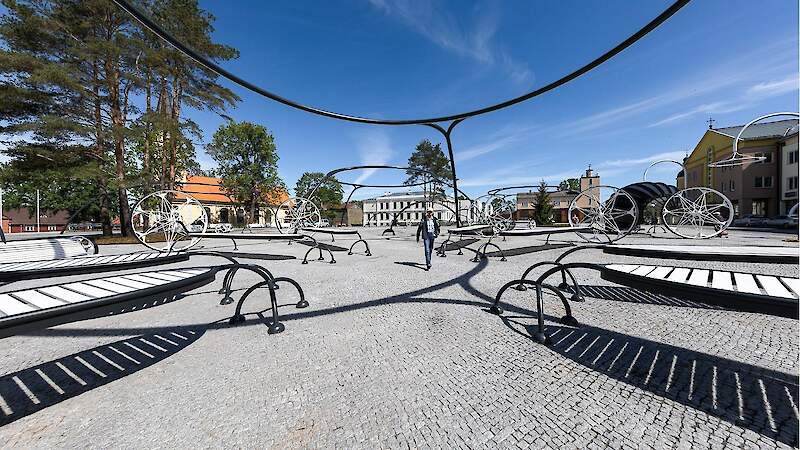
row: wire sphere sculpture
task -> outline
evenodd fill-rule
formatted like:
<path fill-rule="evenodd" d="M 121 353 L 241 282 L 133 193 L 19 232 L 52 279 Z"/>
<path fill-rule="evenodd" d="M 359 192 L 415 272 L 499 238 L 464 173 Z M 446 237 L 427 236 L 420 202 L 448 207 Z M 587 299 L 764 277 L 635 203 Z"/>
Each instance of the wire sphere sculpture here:
<path fill-rule="evenodd" d="M 321 213 L 313 200 L 301 197 L 294 197 L 286 200 L 281 203 L 273 215 L 277 230 L 283 234 L 290 233 L 294 233 L 303 228 L 314 227 L 320 226 L 322 221 Z M 285 210 L 285 215 L 282 220 L 278 218 L 278 211 Z"/>
<path fill-rule="evenodd" d="M 592 243 L 610 243 L 618 240 L 629 234 L 635 228 L 638 217 L 638 208 L 632 196 L 623 190 L 611 186 L 597 185 L 580 192 L 571 202 L 568 212 L 570 227 L 591 227 L 589 232 L 576 232 L 582 239 Z"/>
<path fill-rule="evenodd" d="M 708 167 L 712 168 L 725 167 L 733 167 L 742 165 L 748 162 L 761 162 L 767 158 L 763 156 L 753 156 L 745 154 L 740 154 L 738 151 L 739 142 L 746 129 L 756 123 L 768 118 L 779 116 L 790 116 L 800 118 L 800 113 L 796 112 L 777 112 L 761 116 L 751 121 L 742 127 L 733 141 L 733 149 L 730 157 L 722 160 L 709 163 Z"/>
<path fill-rule="evenodd" d="M 206 232 L 209 222 L 208 214 L 202 204 L 189 194 L 172 190 L 165 190 L 152 193 L 139 200 L 134 207 L 131 218 L 135 236 L 139 242 L 151 249 L 162 252 L 187 250 L 197 244 L 200 239 L 191 237 L 189 233 L 202 233 Z"/>
<path fill-rule="evenodd" d="M 694 187 L 679 191 L 667 200 L 662 209 L 662 218 L 667 228 L 673 233 L 683 238 L 698 239 L 707 239 L 721 234 L 732 222 L 734 214 L 734 209 L 730 200 L 723 194 L 713 189 L 705 187 Z"/>

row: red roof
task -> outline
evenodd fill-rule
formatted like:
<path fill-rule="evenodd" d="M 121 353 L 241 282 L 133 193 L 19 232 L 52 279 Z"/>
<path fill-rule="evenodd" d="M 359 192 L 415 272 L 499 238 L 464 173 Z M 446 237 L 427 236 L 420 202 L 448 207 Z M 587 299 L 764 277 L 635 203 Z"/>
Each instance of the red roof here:
<path fill-rule="evenodd" d="M 222 180 L 216 177 L 196 176 L 191 175 L 186 177 L 186 180 L 175 189 L 192 196 L 202 203 L 219 203 L 232 205 L 236 203 L 231 197 L 226 194 L 222 186 Z M 282 190 L 264 196 L 268 204 L 276 205 L 288 199 L 288 192 Z"/>

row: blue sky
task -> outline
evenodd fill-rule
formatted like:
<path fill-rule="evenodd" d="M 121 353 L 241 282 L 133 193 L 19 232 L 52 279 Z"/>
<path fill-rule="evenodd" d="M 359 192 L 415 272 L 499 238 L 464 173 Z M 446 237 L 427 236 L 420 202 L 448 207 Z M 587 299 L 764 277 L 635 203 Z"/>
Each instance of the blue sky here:
<path fill-rule="evenodd" d="M 614 46 L 664 10 L 672 1 L 573 0 L 560 2 L 503 1 L 373 0 L 266 2 L 255 0 L 201 0 L 201 6 L 216 16 L 214 39 L 239 49 L 240 59 L 222 64 L 240 76 L 288 98 L 338 112 L 384 118 L 404 118 L 460 112 L 510 98 L 559 78 Z M 710 115 L 718 126 L 737 125 L 768 112 L 798 109 L 798 6 L 795 0 L 694 0 L 653 33 L 599 68 L 547 94 L 505 110 L 465 121 L 452 133 L 461 185 L 468 194 L 479 195 L 496 186 L 558 181 L 581 173 L 590 162 L 606 184 L 622 186 L 639 180 L 651 160 L 682 157 L 703 135 Z M 424 126 L 387 127 L 356 124 L 311 115 L 268 100 L 222 80 L 242 97 L 242 103 L 227 113 L 236 120 L 263 123 L 275 136 L 280 157 L 280 174 L 291 187 L 303 171 L 323 171 L 357 164 L 405 164 L 416 143 L 425 138 L 444 144 L 439 134 Z M 342 179 L 386 184 L 403 181 L 401 174 L 382 171 L 352 173 Z M 188 116 L 201 124 L 207 142 L 224 119 L 208 112 L 189 111 Z M 675 167 L 660 165 L 648 178 L 674 182 Z M 200 144 L 197 157 L 205 168 L 214 167 Z M 365 190 L 360 197 L 377 193 Z"/>

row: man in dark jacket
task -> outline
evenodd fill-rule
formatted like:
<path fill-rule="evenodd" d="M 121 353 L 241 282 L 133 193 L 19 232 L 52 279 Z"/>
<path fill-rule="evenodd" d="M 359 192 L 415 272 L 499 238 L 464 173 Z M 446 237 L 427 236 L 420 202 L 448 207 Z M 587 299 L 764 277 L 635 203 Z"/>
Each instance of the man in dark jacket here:
<path fill-rule="evenodd" d="M 433 250 L 435 238 L 439 235 L 440 227 L 437 219 L 433 217 L 432 211 L 427 211 L 425 218 L 419 222 L 416 234 L 416 239 L 418 243 L 421 235 L 422 235 L 423 239 L 426 263 L 426 270 L 429 270 L 431 266 L 431 255 Z"/>

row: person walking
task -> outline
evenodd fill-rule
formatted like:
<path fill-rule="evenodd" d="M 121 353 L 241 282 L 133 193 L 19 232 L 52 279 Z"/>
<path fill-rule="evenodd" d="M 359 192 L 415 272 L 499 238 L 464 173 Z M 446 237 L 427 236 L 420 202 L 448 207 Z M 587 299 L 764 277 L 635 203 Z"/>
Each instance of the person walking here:
<path fill-rule="evenodd" d="M 437 219 L 433 217 L 432 211 L 428 210 L 426 213 L 425 217 L 419 222 L 416 233 L 416 239 L 418 243 L 421 235 L 422 235 L 426 262 L 426 270 L 430 270 L 431 266 L 431 256 L 434 246 L 434 240 L 439 235 L 440 227 Z"/>

